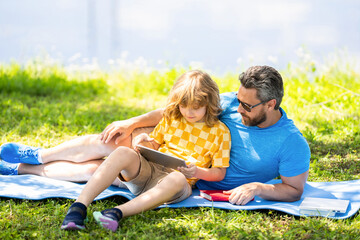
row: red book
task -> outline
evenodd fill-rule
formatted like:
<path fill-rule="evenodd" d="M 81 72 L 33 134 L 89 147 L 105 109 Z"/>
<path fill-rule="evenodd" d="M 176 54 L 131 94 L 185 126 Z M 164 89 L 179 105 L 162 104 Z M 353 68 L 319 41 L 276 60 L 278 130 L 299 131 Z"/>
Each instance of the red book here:
<path fill-rule="evenodd" d="M 223 201 L 228 202 L 230 194 L 226 194 L 223 192 L 227 190 L 200 190 L 200 196 L 210 201 Z M 253 198 L 251 201 L 252 201 L 255 199 Z"/>
<path fill-rule="evenodd" d="M 210 201 L 229 201 L 229 198 L 230 194 L 225 194 L 223 190 L 200 190 L 200 196 Z"/>

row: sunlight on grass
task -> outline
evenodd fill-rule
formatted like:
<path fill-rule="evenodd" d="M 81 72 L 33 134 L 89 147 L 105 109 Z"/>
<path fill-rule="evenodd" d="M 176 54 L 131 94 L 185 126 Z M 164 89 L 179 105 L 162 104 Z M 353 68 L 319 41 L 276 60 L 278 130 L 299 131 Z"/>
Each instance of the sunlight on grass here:
<path fill-rule="evenodd" d="M 0 65 L 0 144 L 11 141 L 43 147 L 51 147 L 79 135 L 99 133 L 111 122 L 129 118 L 165 106 L 167 96 L 176 78 L 189 69 L 178 67 L 166 70 L 136 71 L 114 70 L 110 72 L 103 72 L 98 69 L 65 68 L 55 61 L 43 61 L 36 59 L 23 66 L 16 63 Z M 121 223 L 121 230 L 115 233 L 111 233 L 98 227 L 90 214 L 87 229 L 82 232 L 67 232 L 59 230 L 59 226 L 72 200 L 52 199 L 37 201 L 6 199 L 2 198 L 0 204 L 0 239 L 122 239 L 220 239 L 338 239 L 342 238 L 357 239 L 360 233 L 360 217 L 359 213 L 349 220 L 333 220 L 322 218 L 299 218 L 273 211 L 229 211 L 209 208 L 179 209 L 163 209 L 151 211 L 124 219 Z M 285 94 L 282 106 L 301 131 L 309 143 L 312 152 L 309 181 L 338 181 L 360 179 L 360 71 L 352 63 L 344 62 L 342 58 L 331 58 L 325 65 L 320 65 L 308 58 L 298 63 L 290 63 L 281 73 L 284 79 Z M 235 91 L 239 88 L 238 72 L 213 77 L 218 84 L 221 92 Z M 122 201 L 116 198 L 102 201 L 98 201 L 91 205 L 89 212 L 115 206 Z"/>

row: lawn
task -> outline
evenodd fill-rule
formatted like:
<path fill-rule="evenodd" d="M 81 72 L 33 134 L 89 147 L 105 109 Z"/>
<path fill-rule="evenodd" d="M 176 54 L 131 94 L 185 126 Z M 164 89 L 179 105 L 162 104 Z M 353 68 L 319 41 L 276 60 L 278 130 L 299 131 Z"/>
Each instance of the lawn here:
<path fill-rule="evenodd" d="M 130 118 L 159 107 L 163 107 L 168 93 L 175 79 L 187 69 L 179 68 L 145 71 L 117 71 L 85 70 L 74 68 L 67 68 L 59 64 L 35 60 L 25 64 L 0 64 L 0 144 L 12 141 L 36 146 L 51 147 L 76 136 L 100 132 L 112 121 Z M 164 209 L 154 210 L 125 219 L 121 223 L 121 229 L 114 233 L 104 230 L 97 226 L 90 213 L 87 229 L 80 232 L 60 231 L 60 225 L 72 200 L 62 199 L 51 199 L 36 201 L 0 198 L 0 239 L 147 239 L 242 239 L 360 239 L 360 213 L 346 220 L 337 220 L 315 217 L 297 217 L 274 211 L 231 211 L 208 208 L 176 209 Z M 360 74 L 356 67 L 347 62 L 337 61 L 323 65 L 307 62 L 296 64 L 290 63 L 286 69 L 281 70 L 285 86 L 285 94 L 282 106 L 299 128 L 308 141 L 312 152 L 309 181 L 339 181 L 360 179 Z M 219 85 L 221 92 L 235 91 L 239 87 L 238 72 L 220 76 L 212 75 Z M 104 200 L 98 201 L 90 206 L 89 212 L 115 206 L 125 200 L 118 196 Z"/>

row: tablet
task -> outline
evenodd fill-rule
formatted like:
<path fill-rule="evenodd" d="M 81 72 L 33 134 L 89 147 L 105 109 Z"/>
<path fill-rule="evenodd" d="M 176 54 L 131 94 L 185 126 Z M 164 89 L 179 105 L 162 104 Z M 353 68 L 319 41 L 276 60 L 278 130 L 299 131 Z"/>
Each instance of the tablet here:
<path fill-rule="evenodd" d="M 142 156 L 144 156 L 147 160 L 170 168 L 177 169 L 177 167 L 185 167 L 187 166 L 185 160 L 182 159 L 156 150 L 139 145 L 136 146 L 139 150 Z"/>
<path fill-rule="evenodd" d="M 299 205 L 300 213 L 301 214 L 309 216 L 335 216 L 336 213 L 345 213 L 349 204 L 349 200 L 334 199 L 326 198 L 321 198 L 305 197 L 300 206 Z"/>

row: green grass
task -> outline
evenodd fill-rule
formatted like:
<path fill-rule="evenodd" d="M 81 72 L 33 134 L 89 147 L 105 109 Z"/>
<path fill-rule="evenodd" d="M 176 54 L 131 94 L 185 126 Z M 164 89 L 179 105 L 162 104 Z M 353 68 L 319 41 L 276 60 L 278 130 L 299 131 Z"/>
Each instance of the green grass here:
<path fill-rule="evenodd" d="M 39 61 L 34 61 L 22 66 L 16 63 L 0 65 L 0 144 L 11 141 L 45 147 L 54 146 L 75 136 L 101 132 L 108 123 L 141 114 L 153 109 L 164 106 L 167 95 L 176 77 L 187 69 L 175 68 L 163 71 L 154 70 L 149 73 L 139 72 L 115 72 L 107 73 L 95 70 L 85 72 L 68 70 L 59 64 L 49 64 Z M 341 220 L 313 217 L 296 217 L 275 211 L 231 211 L 208 208 L 170 209 L 154 210 L 125 219 L 121 223 L 121 230 L 115 233 L 104 230 L 97 226 L 90 215 L 86 231 L 76 232 L 59 231 L 60 225 L 72 200 L 60 199 L 51 199 L 36 201 L 0 198 L 0 239 L 134 239 L 242 239 L 359 239 L 360 231 L 360 217 L 359 213 L 349 219 Z M 285 95 L 282 106 L 300 129 L 309 143 L 312 152 L 309 181 L 338 181 L 360 179 L 360 74 L 351 65 L 338 60 L 337 64 L 317 66 L 312 63 L 289 64 L 288 68 L 281 71 L 285 84 Z M 239 86 L 236 73 L 229 73 L 224 76 L 214 76 L 222 92 L 235 91 Z M 125 199 L 114 197 L 96 202 L 90 206 L 89 213 L 120 204 Z"/>

